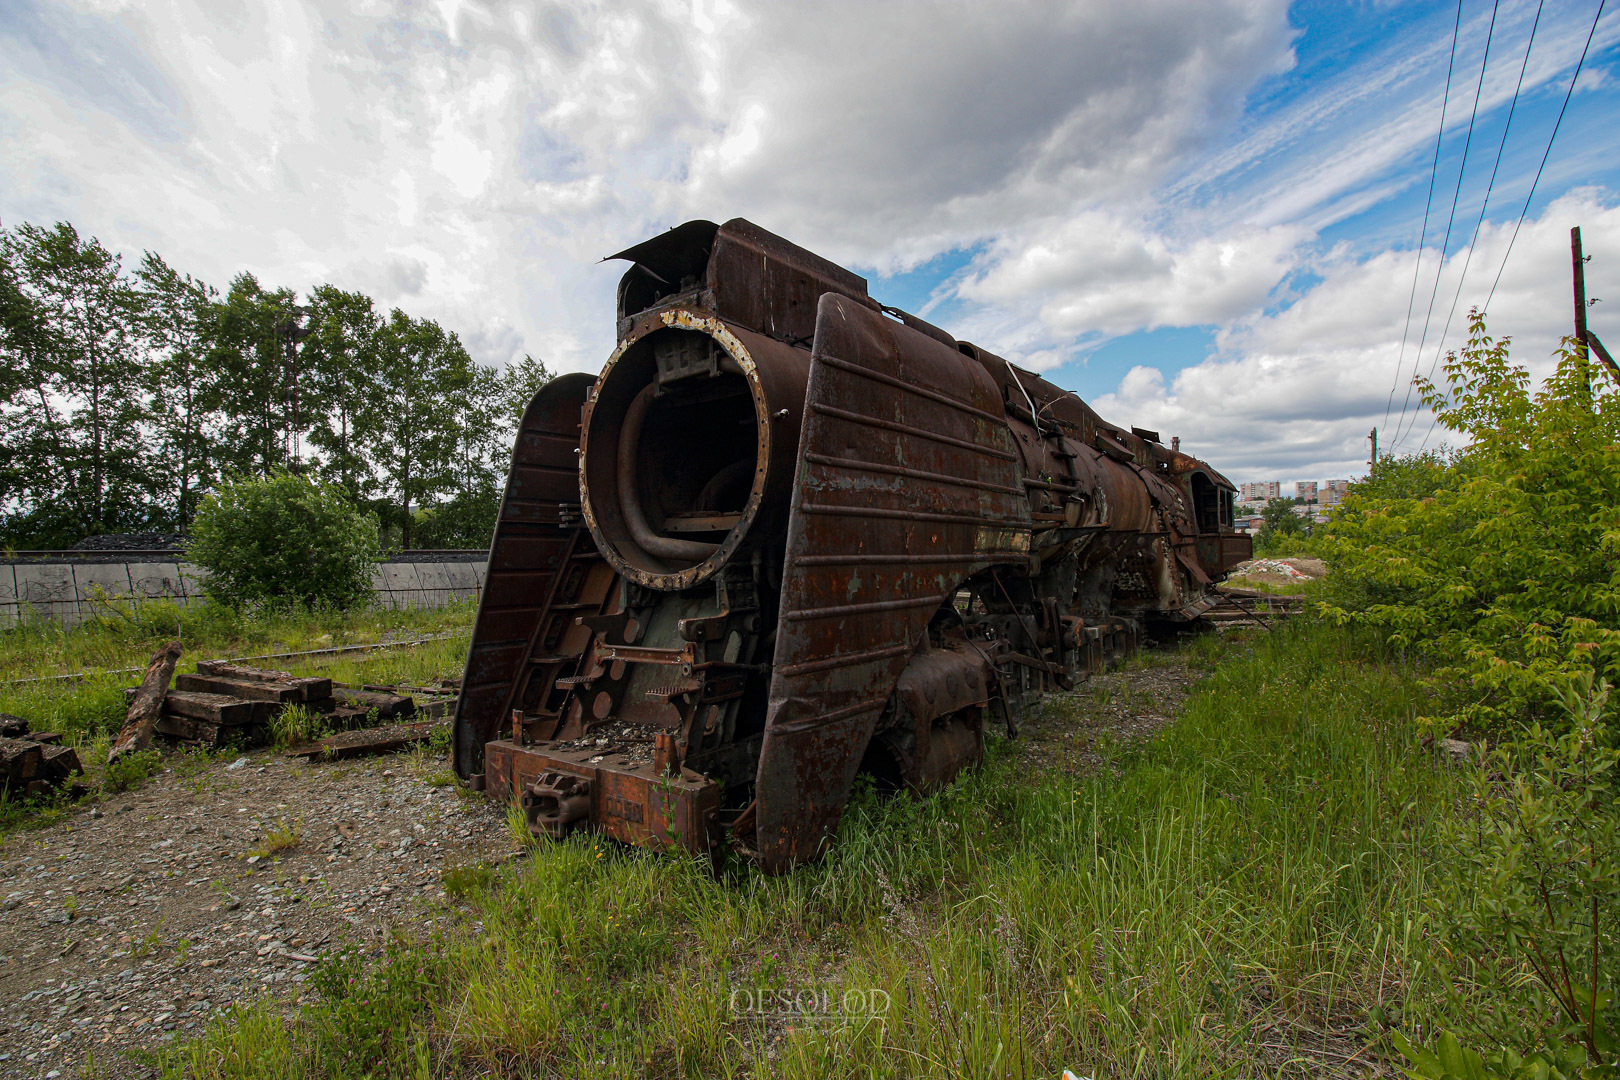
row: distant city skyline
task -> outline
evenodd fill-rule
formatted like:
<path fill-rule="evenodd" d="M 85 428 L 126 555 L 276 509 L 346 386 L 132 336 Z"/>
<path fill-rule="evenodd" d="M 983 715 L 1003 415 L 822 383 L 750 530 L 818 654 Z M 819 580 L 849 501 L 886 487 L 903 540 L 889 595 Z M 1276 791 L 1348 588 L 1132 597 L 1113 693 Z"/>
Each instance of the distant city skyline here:
<path fill-rule="evenodd" d="M 1247 481 L 1238 485 L 1238 497 L 1240 501 L 1265 501 L 1272 498 L 1305 498 L 1306 502 L 1330 500 L 1335 503 L 1340 500 L 1350 484 L 1363 477 L 1335 478 L 1319 480 L 1298 480 L 1290 482 L 1275 480 Z"/>

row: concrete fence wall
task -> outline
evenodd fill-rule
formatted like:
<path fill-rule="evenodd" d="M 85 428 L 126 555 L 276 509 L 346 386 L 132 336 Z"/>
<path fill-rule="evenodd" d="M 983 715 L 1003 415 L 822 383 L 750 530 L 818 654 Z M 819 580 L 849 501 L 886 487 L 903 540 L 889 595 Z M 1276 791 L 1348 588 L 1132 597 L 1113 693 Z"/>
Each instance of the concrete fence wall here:
<path fill-rule="evenodd" d="M 134 553 L 128 558 L 102 556 L 79 559 L 69 556 L 18 559 L 0 563 L 0 627 L 13 625 L 26 615 L 55 619 L 71 625 L 92 617 L 107 600 L 168 599 L 183 605 L 202 596 L 201 582 L 208 572 L 178 559 L 178 553 Z M 488 562 L 484 552 L 472 552 L 385 562 L 374 568 L 373 581 L 379 606 L 394 608 L 435 608 L 456 600 L 480 597 Z"/>

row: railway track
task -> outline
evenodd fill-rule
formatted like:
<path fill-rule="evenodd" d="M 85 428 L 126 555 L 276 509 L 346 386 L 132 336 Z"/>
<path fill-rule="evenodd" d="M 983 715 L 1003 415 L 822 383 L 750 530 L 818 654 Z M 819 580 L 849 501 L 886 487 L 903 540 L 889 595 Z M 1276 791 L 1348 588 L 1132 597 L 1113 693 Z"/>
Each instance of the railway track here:
<path fill-rule="evenodd" d="M 1204 613 L 1203 620 L 1216 625 L 1249 624 L 1270 627 L 1274 621 L 1296 615 L 1304 609 L 1306 597 L 1296 594 L 1274 594 L 1252 589 L 1221 585 L 1215 588 L 1220 600 L 1219 605 Z"/>

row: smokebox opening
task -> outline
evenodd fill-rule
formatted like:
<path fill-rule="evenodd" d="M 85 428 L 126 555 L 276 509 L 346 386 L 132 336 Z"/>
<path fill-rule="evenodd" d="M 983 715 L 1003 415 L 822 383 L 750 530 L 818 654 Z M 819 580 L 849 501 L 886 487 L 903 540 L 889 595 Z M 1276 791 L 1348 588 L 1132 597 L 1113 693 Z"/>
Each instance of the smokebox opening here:
<path fill-rule="evenodd" d="M 683 573 L 708 561 L 736 533 L 746 530 L 763 471 L 760 421 L 753 388 L 739 363 L 705 333 L 665 328 L 631 345 L 601 379 L 587 432 L 585 482 L 598 537 L 615 557 L 641 573 L 633 576 L 654 587 L 685 588 L 699 580 Z"/>

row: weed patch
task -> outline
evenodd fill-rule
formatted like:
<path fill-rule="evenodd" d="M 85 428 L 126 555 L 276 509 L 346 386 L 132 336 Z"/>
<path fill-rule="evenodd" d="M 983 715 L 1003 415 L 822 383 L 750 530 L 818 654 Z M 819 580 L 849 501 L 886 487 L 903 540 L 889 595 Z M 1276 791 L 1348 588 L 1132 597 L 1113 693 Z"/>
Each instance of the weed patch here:
<path fill-rule="evenodd" d="M 263 839 L 249 854 L 264 857 L 269 857 L 293 848 L 299 843 L 302 833 L 301 823 L 280 821 L 276 825 L 268 830 Z"/>
<path fill-rule="evenodd" d="M 285 704 L 271 720 L 271 732 L 274 745 L 282 749 L 299 746 L 316 741 L 328 735 L 328 727 L 324 717 L 319 714 L 310 712 L 303 704 Z"/>
<path fill-rule="evenodd" d="M 481 864 L 448 867 L 442 874 L 442 883 L 448 895 L 456 899 L 466 899 L 481 890 L 488 888 L 495 880 L 495 873 L 489 866 Z"/>
<path fill-rule="evenodd" d="M 163 768 L 163 755 L 156 748 L 128 753 L 105 766 L 104 784 L 107 791 L 117 793 L 138 787 Z"/>

